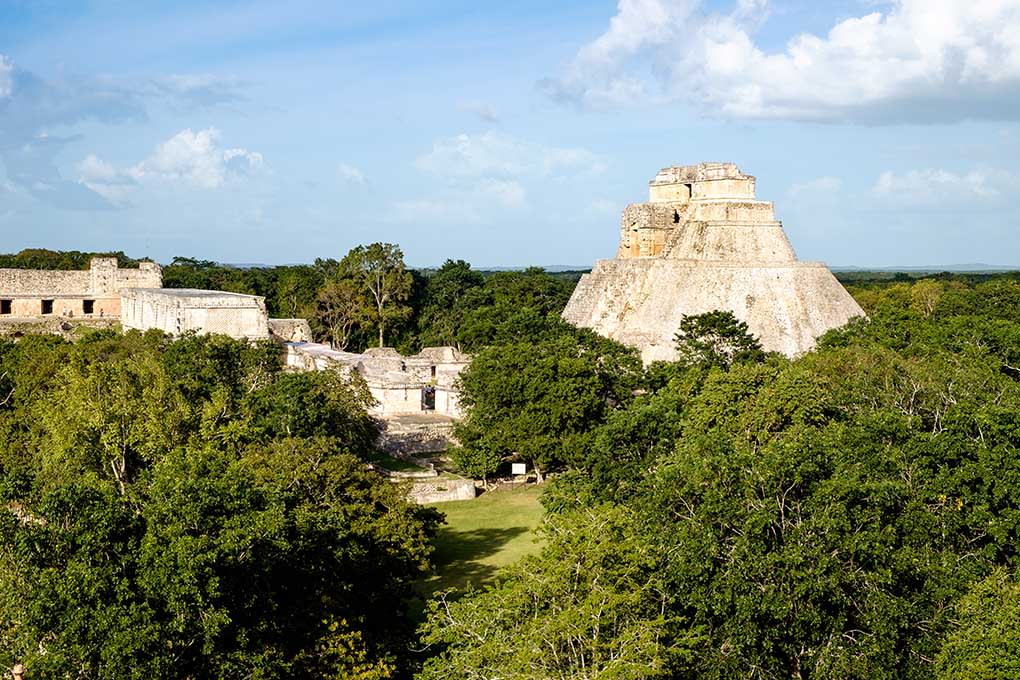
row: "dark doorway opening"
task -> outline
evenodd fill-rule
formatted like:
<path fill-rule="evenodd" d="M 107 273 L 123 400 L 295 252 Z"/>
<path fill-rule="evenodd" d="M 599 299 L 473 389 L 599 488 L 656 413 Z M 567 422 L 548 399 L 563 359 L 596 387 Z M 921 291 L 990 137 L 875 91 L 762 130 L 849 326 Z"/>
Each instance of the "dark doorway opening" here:
<path fill-rule="evenodd" d="M 41 313 L 44 315 L 48 315 L 53 313 L 53 308 L 54 300 L 51 299 L 47 300 L 45 299 L 41 301 Z"/>
<path fill-rule="evenodd" d="M 8 299 L 0 300 L 0 315 L 8 315 L 12 314 L 12 300 Z"/>
<path fill-rule="evenodd" d="M 94 309 L 95 301 L 93 300 L 87 299 L 83 301 L 83 314 L 94 314 Z"/>

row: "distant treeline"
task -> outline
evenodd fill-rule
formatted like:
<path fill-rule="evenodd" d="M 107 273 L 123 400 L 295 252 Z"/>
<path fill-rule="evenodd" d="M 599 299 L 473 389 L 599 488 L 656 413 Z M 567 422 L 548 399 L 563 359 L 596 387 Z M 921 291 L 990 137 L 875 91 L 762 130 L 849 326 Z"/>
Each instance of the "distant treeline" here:
<path fill-rule="evenodd" d="M 108 252 L 56 251 L 45 249 L 25 249 L 17 253 L 9 254 L 0 254 L 0 268 L 51 270 L 84 270 L 89 268 L 90 260 L 94 257 L 115 257 L 120 267 L 136 267 L 140 260 L 128 257 L 123 251 Z"/>
<path fill-rule="evenodd" d="M 386 326 L 385 342 L 405 352 L 413 352 L 425 346 L 451 345 L 468 352 L 499 340 L 524 314 L 559 315 L 583 272 L 571 271 L 548 273 L 537 267 L 519 271 L 478 271 L 463 261 L 448 261 L 437 269 L 407 270 L 400 249 L 387 243 L 355 248 L 342 259 L 320 258 L 310 264 L 255 267 L 241 267 L 188 257 L 176 257 L 163 268 L 163 285 L 168 288 L 187 288 L 220 290 L 264 297 L 269 314 L 277 318 L 308 318 L 317 338 L 345 349 L 359 351 L 378 343 L 378 322 L 384 317 Z M 117 257 L 120 267 L 135 267 L 141 259 L 130 258 L 122 252 L 99 253 L 35 249 L 0 256 L 0 267 L 42 269 L 87 269 L 92 256 Z M 384 245 L 391 253 L 384 269 L 398 283 L 399 293 L 391 297 L 382 317 L 374 313 L 362 285 L 355 285 L 356 268 L 364 278 L 363 268 L 374 266 L 362 258 L 356 264 L 354 255 L 383 252 Z M 338 313 L 348 309 L 352 312 L 338 322 Z"/>

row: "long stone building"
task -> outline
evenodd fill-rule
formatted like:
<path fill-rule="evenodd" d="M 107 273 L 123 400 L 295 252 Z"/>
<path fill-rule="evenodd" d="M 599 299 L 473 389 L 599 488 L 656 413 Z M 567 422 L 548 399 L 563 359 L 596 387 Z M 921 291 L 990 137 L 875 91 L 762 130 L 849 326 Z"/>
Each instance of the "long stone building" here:
<path fill-rule="evenodd" d="M 121 290 L 134 287 L 151 287 L 158 288 L 162 286 L 162 273 L 159 264 L 142 261 L 137 269 L 120 269 L 115 258 L 92 258 L 89 270 L 67 271 L 19 269 L 0 269 L 0 318 L 13 319 L 43 319 L 47 317 L 58 317 L 79 319 L 102 318 L 119 318 L 121 313 Z"/>
<path fill-rule="evenodd" d="M 383 418 L 424 413 L 455 418 L 461 414 L 455 380 L 471 359 L 451 347 L 427 348 L 415 356 L 404 357 L 391 348 L 374 348 L 360 354 L 332 350 L 328 345 L 314 344 L 308 322 L 302 319 L 269 319 L 263 297 L 221 291 L 162 288 L 162 268 L 157 264 L 143 261 L 138 268 L 120 269 L 115 258 L 93 258 L 87 271 L 0 269 L 0 331 L 58 331 L 76 326 L 108 326 L 118 321 L 123 329 L 147 330 L 155 328 L 175 337 L 189 332 L 223 334 L 236 339 L 257 340 L 271 339 L 280 343 L 287 367 L 292 370 L 321 370 L 337 364 L 358 372 L 365 380 L 377 402 L 370 412 Z"/>
<path fill-rule="evenodd" d="M 190 289 L 140 288 L 128 288 L 121 291 L 121 323 L 123 328 L 143 330 L 157 328 L 171 335 L 180 335 L 187 332 L 224 334 L 234 338 L 254 340 L 270 338 L 269 320 L 263 297 L 228 292 Z"/>
<path fill-rule="evenodd" d="M 774 211 L 773 203 L 755 198 L 755 177 L 743 174 L 733 163 L 703 163 L 692 166 L 675 166 L 662 169 L 650 183 L 649 202 L 626 206 L 622 216 L 619 247 L 615 259 L 598 261 L 590 274 L 583 275 L 563 314 L 567 321 L 639 349 L 645 362 L 676 359 L 674 338 L 683 316 L 726 309 L 745 322 L 766 350 L 796 356 L 813 348 L 819 335 L 865 313 L 821 262 L 799 262 Z"/>

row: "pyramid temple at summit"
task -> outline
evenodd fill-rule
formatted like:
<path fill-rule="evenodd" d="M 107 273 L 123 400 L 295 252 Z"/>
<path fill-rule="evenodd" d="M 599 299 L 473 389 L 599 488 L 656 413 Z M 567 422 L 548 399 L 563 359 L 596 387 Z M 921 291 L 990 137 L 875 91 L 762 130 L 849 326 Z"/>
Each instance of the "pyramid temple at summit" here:
<path fill-rule="evenodd" d="M 592 271 L 582 277 L 563 314 L 567 321 L 639 349 L 645 362 L 676 359 L 674 338 L 683 316 L 727 309 L 746 323 L 765 349 L 794 357 L 812 349 L 821 334 L 865 313 L 822 262 L 799 262 L 774 211 L 773 203 L 755 199 L 755 177 L 743 174 L 734 163 L 702 163 L 697 165 L 666 167 L 650 182 L 650 202 L 629 205 L 622 214 L 620 245 L 615 259 L 598 261 Z"/>

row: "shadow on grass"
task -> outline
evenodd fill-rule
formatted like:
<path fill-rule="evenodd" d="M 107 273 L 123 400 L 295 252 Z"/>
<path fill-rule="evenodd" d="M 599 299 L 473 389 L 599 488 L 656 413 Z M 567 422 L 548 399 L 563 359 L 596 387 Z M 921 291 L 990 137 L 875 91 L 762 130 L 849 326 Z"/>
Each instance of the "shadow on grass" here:
<path fill-rule="evenodd" d="M 418 582 L 415 588 L 415 595 L 408 600 L 408 617 L 417 625 L 425 619 L 425 603 L 436 593 L 453 587 L 458 591 L 451 594 L 453 599 L 463 595 L 469 584 L 477 590 L 493 584 L 502 565 L 483 562 L 484 560 L 498 554 L 514 538 L 530 532 L 528 527 L 486 528 L 467 531 L 455 531 L 447 527 L 441 527 L 435 539 L 436 550 L 433 555 L 435 570 L 432 575 Z"/>
<path fill-rule="evenodd" d="M 438 573 L 425 582 L 423 590 L 429 593 L 451 587 L 463 590 L 469 583 L 477 589 L 493 583 L 501 565 L 486 563 L 485 559 L 500 552 L 513 539 L 530 531 L 528 527 L 485 528 L 468 531 L 455 531 L 443 526 L 436 537 L 436 549 L 433 559 Z"/>

